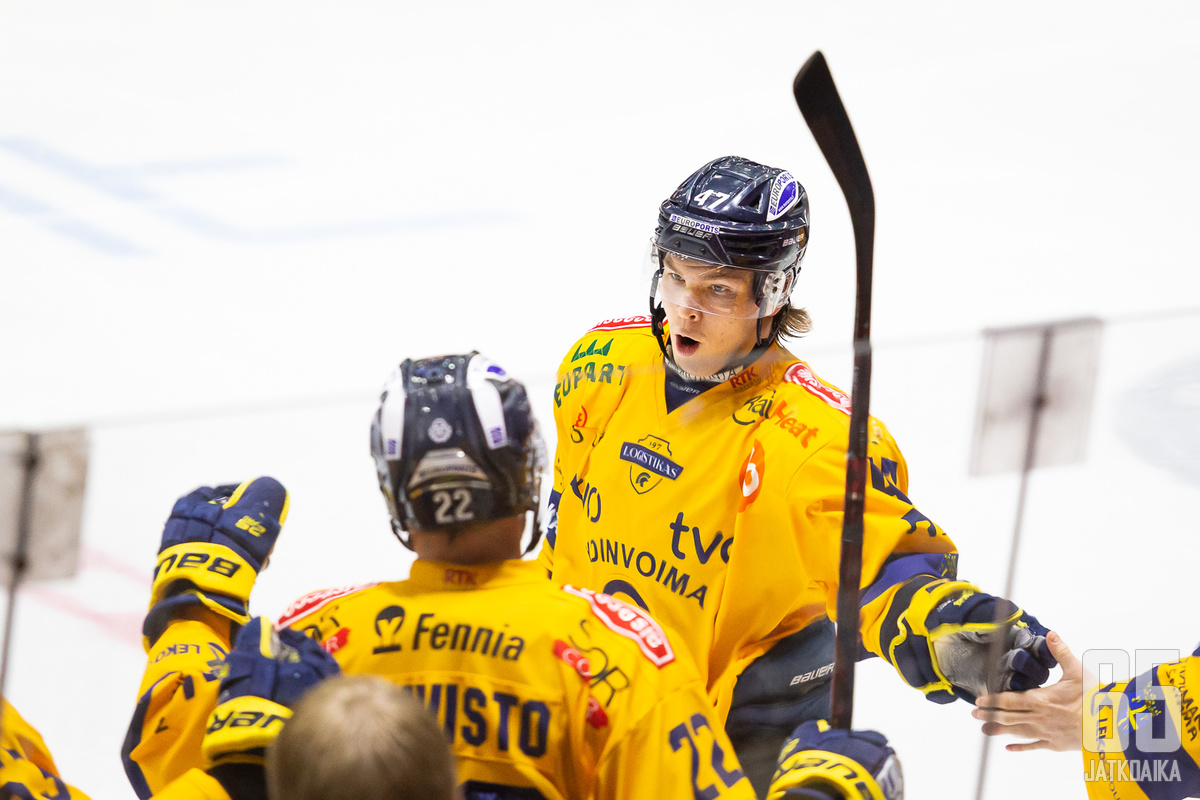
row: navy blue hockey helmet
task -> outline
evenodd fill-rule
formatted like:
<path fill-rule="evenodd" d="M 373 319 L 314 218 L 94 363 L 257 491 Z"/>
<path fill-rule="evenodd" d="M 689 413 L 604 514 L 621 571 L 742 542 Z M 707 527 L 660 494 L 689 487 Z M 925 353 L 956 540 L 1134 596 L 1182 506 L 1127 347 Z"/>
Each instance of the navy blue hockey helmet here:
<path fill-rule="evenodd" d="M 791 295 L 809 237 L 809 210 L 806 190 L 789 172 L 732 155 L 710 161 L 685 180 L 660 207 L 657 226 L 651 245 L 651 266 L 653 273 L 650 302 L 656 333 L 660 333 L 664 314 L 661 303 L 671 288 L 660 280 L 671 255 L 723 269 L 750 270 L 753 274 L 754 299 L 740 310 L 725 308 L 692 295 L 664 299 L 709 313 L 762 319 L 781 310 Z"/>
<path fill-rule="evenodd" d="M 457 532 L 469 524 L 534 512 L 532 537 L 526 552 L 532 550 L 540 537 L 538 514 L 541 478 L 546 464 L 545 449 L 523 385 L 477 351 L 465 354 L 404 361 L 385 384 L 371 430 L 371 450 L 395 535 L 411 550 L 411 543 L 405 532 L 413 530 Z"/>

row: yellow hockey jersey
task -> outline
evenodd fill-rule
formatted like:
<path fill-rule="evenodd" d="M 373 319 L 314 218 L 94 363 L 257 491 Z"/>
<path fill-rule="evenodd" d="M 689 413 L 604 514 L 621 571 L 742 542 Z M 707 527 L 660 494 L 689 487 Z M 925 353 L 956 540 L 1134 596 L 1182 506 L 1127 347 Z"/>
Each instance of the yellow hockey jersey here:
<path fill-rule="evenodd" d="M 194 768 L 189 770 L 153 796 L 153 800 L 231 800 L 230 795 L 218 781 L 199 768 Z"/>
<path fill-rule="evenodd" d="M 1189 658 L 1160 665 L 1131 681 L 1108 684 L 1089 691 L 1085 698 L 1083 728 L 1084 776 L 1090 800 L 1177 800 L 1200 795 L 1200 711 L 1194 700 L 1200 692 L 1200 647 Z"/>
<path fill-rule="evenodd" d="M 25 797 L 31 800 L 88 800 L 87 796 L 78 789 L 63 782 L 47 746 L 38 731 L 24 719 L 8 701 L 0 698 L 0 786 L 9 791 L 13 797 Z"/>
<path fill-rule="evenodd" d="M 769 347 L 752 365 L 668 412 L 663 357 L 646 316 L 602 322 L 576 343 L 561 362 L 553 399 L 558 440 L 550 521 L 539 559 L 556 581 L 589 587 L 632 601 L 681 634 L 697 660 L 720 719 L 726 719 L 737 676 L 776 641 L 835 611 L 850 409 L 850 399 L 777 344 Z M 869 651 L 881 655 L 887 607 L 900 583 L 917 575 L 953 576 L 957 555 L 951 539 L 908 500 L 906 462 L 886 428 L 872 417 L 868 454 L 871 462 L 864 517 L 862 641 Z"/>
<path fill-rule="evenodd" d="M 295 602 L 277 622 L 316 637 L 348 673 L 377 673 L 413 689 L 440 721 L 457 757 L 459 774 L 469 797 L 473 791 L 503 797 L 592 798 L 754 798 L 722 726 L 717 724 L 691 656 L 677 648 L 673 637 L 641 610 L 592 591 L 549 583 L 537 563 L 517 560 L 472 567 L 417 560 L 408 580 L 315 592 Z M 228 638 L 195 620 L 172 623 L 151 651 L 141 699 L 123 751 L 130 780 L 144 800 L 200 763 L 200 742 L 218 690 L 210 659 L 228 648 Z"/>
<path fill-rule="evenodd" d="M 408 580 L 339 591 L 318 592 L 300 600 L 278 621 L 318 638 L 348 673 L 374 672 L 413 689 L 441 722 L 457 758 L 459 776 L 469 797 L 478 792 L 498 797 L 531 797 L 530 789 L 547 798 L 754 798 L 753 790 L 740 769 L 722 726 L 716 723 L 691 656 L 677 648 L 673 637 L 640 609 L 587 589 L 550 583 L 537 563 L 517 560 L 472 567 L 417 560 Z"/>

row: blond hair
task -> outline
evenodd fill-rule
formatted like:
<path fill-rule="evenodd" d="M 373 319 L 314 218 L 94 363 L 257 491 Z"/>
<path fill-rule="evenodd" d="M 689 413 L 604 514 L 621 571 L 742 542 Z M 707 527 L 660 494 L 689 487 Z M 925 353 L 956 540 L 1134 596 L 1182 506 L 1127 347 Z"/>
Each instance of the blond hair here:
<path fill-rule="evenodd" d="M 773 340 L 796 337 L 808 333 L 812 327 L 811 318 L 805 309 L 793 307 L 789 299 L 773 317 L 775 321 L 772 333 Z"/>
<path fill-rule="evenodd" d="M 328 679 L 305 695 L 267 754 L 266 772 L 269 797 L 278 800 L 402 800 L 409 797 L 425 800 L 453 800 L 457 781 L 454 759 L 442 730 L 424 705 L 408 691 L 377 675 L 343 675 Z"/>

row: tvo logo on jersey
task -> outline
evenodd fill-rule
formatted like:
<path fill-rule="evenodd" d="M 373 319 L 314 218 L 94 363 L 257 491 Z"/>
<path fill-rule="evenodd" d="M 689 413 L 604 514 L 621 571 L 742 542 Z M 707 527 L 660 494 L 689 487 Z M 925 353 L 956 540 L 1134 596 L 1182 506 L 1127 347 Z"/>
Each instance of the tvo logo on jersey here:
<path fill-rule="evenodd" d="M 636 443 L 624 442 L 621 447 L 620 459 L 631 463 L 630 474 L 630 483 L 638 494 L 644 494 L 657 486 L 665 478 L 675 481 L 683 471 L 683 467 L 671 459 L 670 442 L 650 434 Z"/>

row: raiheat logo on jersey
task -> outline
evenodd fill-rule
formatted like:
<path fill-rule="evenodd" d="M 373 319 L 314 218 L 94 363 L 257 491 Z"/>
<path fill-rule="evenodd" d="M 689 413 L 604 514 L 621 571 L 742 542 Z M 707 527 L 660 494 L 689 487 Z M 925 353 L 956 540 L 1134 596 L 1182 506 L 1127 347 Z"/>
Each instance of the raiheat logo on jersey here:
<path fill-rule="evenodd" d="M 673 661 L 675 657 L 672 648 L 660 626 L 642 610 L 608 595 L 584 588 L 578 588 L 566 583 L 562 588 L 565 592 L 587 600 L 595 616 L 609 629 L 636 642 L 645 656 L 660 669 Z"/>
<path fill-rule="evenodd" d="M 801 386 L 833 407 L 849 414 L 851 410 L 851 400 L 849 396 L 842 392 L 821 382 L 804 362 L 797 362 L 787 369 L 784 375 L 784 380 Z"/>

